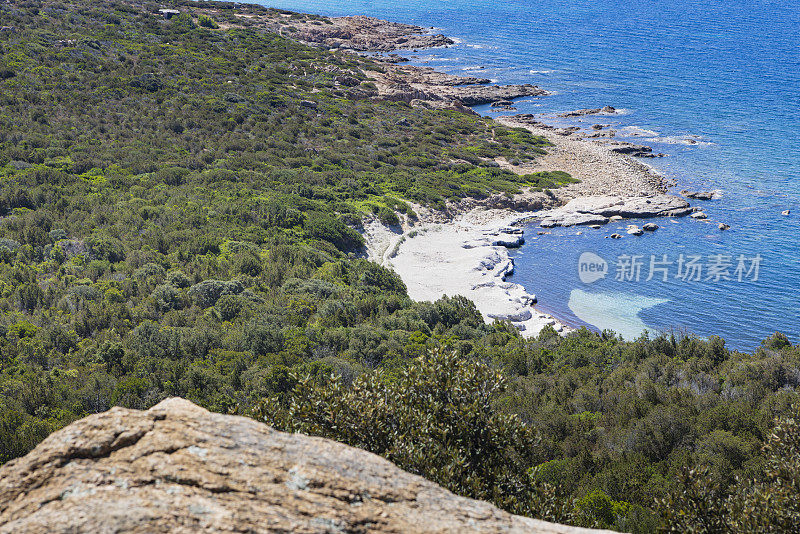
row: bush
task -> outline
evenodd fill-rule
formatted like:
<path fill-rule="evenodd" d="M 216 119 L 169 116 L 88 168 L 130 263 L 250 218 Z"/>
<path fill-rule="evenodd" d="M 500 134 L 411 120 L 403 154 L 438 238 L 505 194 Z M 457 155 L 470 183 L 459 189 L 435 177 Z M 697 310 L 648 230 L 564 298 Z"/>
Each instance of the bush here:
<path fill-rule="evenodd" d="M 200 27 L 215 29 L 220 27 L 213 19 L 208 16 L 200 14 L 198 18 L 198 23 Z"/>
<path fill-rule="evenodd" d="M 380 454 L 403 469 L 423 476 L 459 494 L 479 499 L 490 500 L 507 509 L 522 512 L 529 510 L 535 495 L 527 475 L 529 467 L 538 463 L 538 450 L 535 432 L 515 417 L 498 413 L 493 406 L 505 389 L 505 380 L 487 366 L 462 359 L 454 353 L 436 350 L 401 369 L 396 377 L 381 369 L 358 376 L 350 387 L 345 387 L 336 375 L 317 383 L 310 378 L 295 377 L 297 385 L 282 402 L 275 399 L 266 401 L 251 412 L 254 417 L 286 431 L 301 432 L 333 439 Z"/>
<path fill-rule="evenodd" d="M 345 225 L 339 220 L 322 213 L 314 212 L 309 213 L 304 225 L 304 230 L 309 237 L 330 242 L 341 251 L 349 251 L 359 249 L 364 246 L 364 239 L 359 233 Z"/>
<path fill-rule="evenodd" d="M 207 308 L 215 305 L 218 300 L 221 296 L 229 294 L 234 295 L 241 293 L 244 289 L 243 285 L 238 281 L 207 280 L 192 286 L 189 290 L 188 295 L 196 305 L 202 308 Z"/>

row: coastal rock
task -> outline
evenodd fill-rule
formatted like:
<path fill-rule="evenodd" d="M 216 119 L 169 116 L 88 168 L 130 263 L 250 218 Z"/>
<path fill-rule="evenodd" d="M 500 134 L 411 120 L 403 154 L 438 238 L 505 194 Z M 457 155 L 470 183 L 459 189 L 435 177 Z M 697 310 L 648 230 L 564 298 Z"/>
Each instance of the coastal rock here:
<path fill-rule="evenodd" d="M 718 227 L 720 231 L 724 231 L 730 229 L 730 225 L 724 223 L 720 223 L 719 222 Z"/>
<path fill-rule="evenodd" d="M 502 235 L 495 239 L 492 243 L 493 246 L 500 246 L 508 248 L 518 248 L 524 244 L 525 240 L 523 236 L 518 234 L 513 235 L 507 234 L 506 235 Z"/>
<path fill-rule="evenodd" d="M 612 129 L 607 130 L 598 131 L 592 134 L 586 136 L 586 137 L 595 139 L 604 138 L 612 138 L 616 137 L 616 131 Z"/>
<path fill-rule="evenodd" d="M 616 113 L 616 109 L 611 106 L 605 106 L 601 108 L 581 109 L 567 112 L 556 115 L 562 118 L 578 117 L 591 115 L 606 114 L 612 114 Z"/>
<path fill-rule="evenodd" d="M 791 212 L 790 210 L 785 210 L 780 213 L 784 216 L 789 216 Z"/>
<path fill-rule="evenodd" d="M 706 213 L 701 211 L 697 211 L 691 214 L 691 218 L 699 220 L 704 220 L 708 217 Z"/>
<path fill-rule="evenodd" d="M 489 107 L 508 107 L 513 105 L 513 102 L 506 100 L 500 100 L 498 101 L 492 102 Z"/>
<path fill-rule="evenodd" d="M 493 319 L 502 320 L 514 322 L 519 322 L 526 321 L 532 318 L 532 312 L 528 309 L 524 309 L 520 311 L 515 313 L 497 314 L 489 314 L 487 315 Z"/>
<path fill-rule="evenodd" d="M 688 203 L 684 199 L 671 195 L 659 195 L 632 197 L 604 196 L 595 196 L 579 197 L 571 200 L 564 206 L 541 213 L 542 220 L 540 226 L 548 228 L 558 226 L 572 226 L 578 224 L 601 224 L 626 218 L 648 218 L 664 216 L 682 216 L 690 213 L 691 209 Z"/>
<path fill-rule="evenodd" d="M 654 223 L 647 223 L 642 226 L 642 229 L 645 231 L 651 232 L 656 230 L 660 228 L 659 227 L 658 225 Z"/>
<path fill-rule="evenodd" d="M 540 226 L 544 228 L 550 228 L 558 226 L 568 227 L 582 225 L 602 225 L 608 223 L 609 219 L 605 216 L 591 213 L 569 212 L 552 217 L 546 218 L 540 222 Z"/>
<path fill-rule="evenodd" d="M 681 193 L 684 197 L 691 199 L 700 200 L 710 200 L 715 198 L 715 192 L 711 191 L 705 191 L 701 192 L 697 191 L 682 190 Z"/>
<path fill-rule="evenodd" d="M 514 99 L 522 97 L 536 97 L 549 95 L 549 93 L 537 86 L 529 84 L 523 84 L 521 85 L 511 85 L 463 86 L 456 88 L 437 88 L 435 92 L 444 98 L 451 98 L 459 100 L 468 106 L 474 106 L 489 103 L 501 99 L 505 100 Z"/>
<path fill-rule="evenodd" d="M 623 236 L 621 234 L 615 233 L 608 236 L 612 239 L 622 239 Z"/>
<path fill-rule="evenodd" d="M 382 72 L 372 71 L 366 72 L 377 89 L 376 99 L 381 100 L 412 102 L 413 100 L 459 102 L 466 106 L 472 106 L 500 101 L 510 102 L 514 98 L 548 95 L 547 91 L 531 84 L 501 86 L 488 84 L 489 79 L 457 76 L 438 72 L 428 67 L 386 65 Z"/>
<path fill-rule="evenodd" d="M 518 114 L 510 117 L 516 122 L 522 123 L 531 126 L 541 129 L 546 130 L 555 130 L 554 126 L 538 121 L 535 115 L 531 114 Z"/>
<path fill-rule="evenodd" d="M 658 153 L 658 154 L 653 153 L 652 148 L 648 146 L 619 141 L 609 142 L 611 151 L 617 153 L 637 157 L 652 158 L 665 156 L 665 154 Z"/>
<path fill-rule="evenodd" d="M 360 16 L 326 18 L 329 24 L 320 24 L 314 19 L 291 21 L 291 27 L 295 30 L 285 35 L 304 43 L 321 46 L 331 49 L 344 49 L 363 52 L 386 52 L 396 50 L 412 50 L 452 45 L 454 41 L 440 34 L 429 34 L 423 27 L 391 22 L 372 17 Z M 287 21 L 277 19 L 272 25 L 277 32 L 284 36 L 283 27 Z"/>
<path fill-rule="evenodd" d="M 164 533 L 296 532 L 319 533 L 344 532 L 428 532 L 587 533 L 592 531 L 511 515 L 485 502 L 460 497 L 373 454 L 326 439 L 279 432 L 250 418 L 211 413 L 183 399 L 171 398 L 144 412 L 116 407 L 104 413 L 92 415 L 50 435 L 28 455 L 5 464 L 0 470 L 0 533 L 7 534 L 125 533 L 141 532 Z"/>
<path fill-rule="evenodd" d="M 638 236 L 639 236 L 643 235 L 644 231 L 642 229 L 635 225 L 631 225 L 631 226 L 627 228 L 626 232 L 631 235 Z"/>
<path fill-rule="evenodd" d="M 373 58 L 383 62 L 393 64 L 404 63 L 410 61 L 408 58 L 393 53 L 385 56 L 376 56 Z"/>
<path fill-rule="evenodd" d="M 574 126 L 573 127 L 559 128 L 554 130 L 554 132 L 558 135 L 564 136 L 568 136 L 580 131 L 580 127 Z"/>

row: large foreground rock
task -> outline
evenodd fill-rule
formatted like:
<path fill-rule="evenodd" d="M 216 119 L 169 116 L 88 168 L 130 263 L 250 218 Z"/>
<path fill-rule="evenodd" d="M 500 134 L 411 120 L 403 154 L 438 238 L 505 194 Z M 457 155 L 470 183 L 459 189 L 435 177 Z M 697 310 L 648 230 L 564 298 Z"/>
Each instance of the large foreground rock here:
<path fill-rule="evenodd" d="M 510 515 L 484 502 L 458 497 L 431 482 L 403 471 L 378 456 L 325 439 L 282 433 L 247 418 L 214 414 L 181 399 L 167 399 L 146 412 L 118 408 L 83 419 L 51 435 L 31 453 L 0 468 L 0 533 L 88 533 L 301 532 L 305 533 L 344 532 L 480 532 L 575 533 L 588 531 Z"/>

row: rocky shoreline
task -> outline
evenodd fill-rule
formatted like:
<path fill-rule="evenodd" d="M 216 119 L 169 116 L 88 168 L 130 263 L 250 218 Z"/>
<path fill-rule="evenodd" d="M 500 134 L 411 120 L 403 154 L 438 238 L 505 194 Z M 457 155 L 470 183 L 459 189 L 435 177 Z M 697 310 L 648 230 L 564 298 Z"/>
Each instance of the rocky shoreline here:
<path fill-rule="evenodd" d="M 402 65 L 407 59 L 392 52 L 413 51 L 453 45 L 452 39 L 419 26 L 393 22 L 365 16 L 329 17 L 291 12 L 252 5 L 240 4 L 235 15 L 238 21 L 221 23 L 220 27 L 250 27 L 262 29 L 305 44 L 353 54 L 368 54 L 381 65 L 379 69 L 357 73 L 347 67 L 337 68 L 337 83 L 350 87 L 357 87 L 364 98 L 407 102 L 413 106 L 454 110 L 468 114 L 475 113 L 468 107 L 523 97 L 540 97 L 550 93 L 532 84 L 513 85 L 491 85 L 491 79 L 455 76 L 438 72 L 430 68 Z M 374 88 L 362 83 L 361 78 L 365 73 Z M 207 9 L 210 14 L 221 13 L 221 9 Z"/>
<path fill-rule="evenodd" d="M 546 154 L 527 164 L 515 165 L 498 156 L 496 164 L 520 175 L 543 171 L 564 171 L 581 181 L 548 193 L 526 191 L 512 197 L 495 195 L 483 200 L 467 199 L 450 204 L 444 213 L 413 206 L 419 217 L 413 221 L 404 216 L 401 224 L 389 228 L 376 220 L 366 221 L 363 228 L 368 258 L 395 270 L 406 284 L 410 297 L 416 300 L 435 300 L 444 296 L 462 295 L 473 301 L 488 323 L 496 319 L 510 321 L 526 336 L 535 335 L 547 324 L 564 333 L 571 329 L 534 307 L 537 298 L 522 286 L 505 280 L 515 269 L 508 250 L 524 243 L 523 230 L 514 226 L 536 218 L 542 227 L 588 225 L 599 228 L 609 222 L 627 218 L 704 216 L 684 198 L 666 193 L 673 184 L 634 157 L 662 157 L 647 146 L 616 140 L 616 132 L 606 124 L 595 124 L 589 129 L 550 126 L 529 113 L 497 118 L 502 125 L 525 128 L 551 142 Z M 417 107 L 454 110 L 469 114 L 476 114 L 469 106 L 491 104 L 493 111 L 512 111 L 515 98 L 547 96 L 548 91 L 533 85 L 490 85 L 490 79 L 441 73 L 431 68 L 403 64 L 407 59 L 390 52 L 448 46 L 454 41 L 416 26 L 389 22 L 369 17 L 328 18 L 309 15 L 289 15 L 271 10 L 269 16 L 260 15 L 257 24 L 300 42 L 355 53 L 376 53 L 380 68 L 363 72 L 370 84 L 355 82 L 365 99 L 403 101 Z M 620 112 L 611 106 L 562 112 L 556 118 L 583 118 L 593 116 L 612 116 Z M 630 225 L 627 233 L 634 236 L 657 229 L 658 225 L 650 223 L 643 229 Z M 702 199 L 704 194 L 686 194 L 685 198 Z M 348 85 L 347 72 L 342 73 L 342 83 Z M 607 237 L 622 238 L 618 233 Z"/>
<path fill-rule="evenodd" d="M 524 97 L 539 97 L 549 95 L 547 91 L 537 86 L 529 84 L 517 85 L 489 85 L 489 80 L 480 78 L 456 76 L 435 71 L 431 68 L 391 64 L 387 64 L 382 72 L 372 71 L 366 72 L 377 88 L 377 97 L 386 100 L 404 101 L 414 105 L 415 101 L 442 102 L 450 107 L 473 106 Z M 474 113 L 470 109 L 467 113 Z"/>

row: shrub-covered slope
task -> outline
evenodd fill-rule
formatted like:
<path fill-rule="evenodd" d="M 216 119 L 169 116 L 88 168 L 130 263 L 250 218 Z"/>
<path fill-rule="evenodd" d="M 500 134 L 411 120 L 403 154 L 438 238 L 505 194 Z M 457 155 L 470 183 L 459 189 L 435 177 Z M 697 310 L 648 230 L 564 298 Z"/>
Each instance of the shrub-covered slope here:
<path fill-rule="evenodd" d="M 446 200 L 518 192 L 522 186 L 549 187 L 563 175 L 519 176 L 497 168 L 494 156 L 529 159 L 540 153 L 545 140 L 462 113 L 411 108 L 403 103 L 373 101 L 361 67 L 381 68 L 364 58 L 305 46 L 259 28 L 246 28 L 234 11 L 285 15 L 256 6 L 222 4 L 224 15 L 195 4 L 168 20 L 154 3 L 16 1 L 0 4 L 0 358 L 2 461 L 22 454 L 51 431 L 81 416 L 118 404 L 144 408 L 169 395 L 181 395 L 221 412 L 283 389 L 287 368 L 336 370 L 346 376 L 387 361 L 399 366 L 432 339 L 478 339 L 489 330 L 471 304 L 458 298 L 433 304 L 412 304 L 396 274 L 350 254 L 363 244 L 354 227 L 371 211 L 390 221 L 416 215 L 404 199 L 442 208 Z"/>

